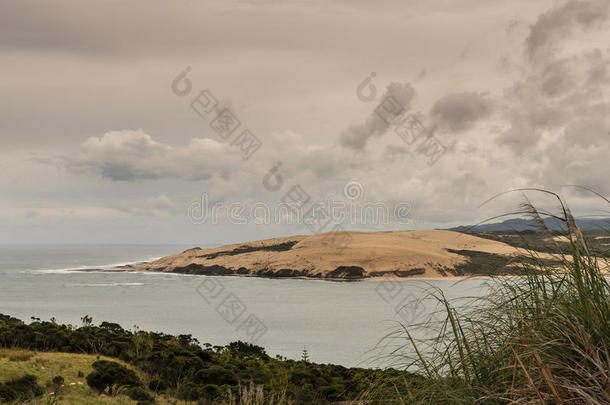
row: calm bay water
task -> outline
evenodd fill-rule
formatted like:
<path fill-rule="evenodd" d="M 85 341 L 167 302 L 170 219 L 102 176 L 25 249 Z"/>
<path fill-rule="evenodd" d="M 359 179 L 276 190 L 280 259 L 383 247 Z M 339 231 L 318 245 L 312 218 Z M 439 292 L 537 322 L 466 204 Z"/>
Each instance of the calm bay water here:
<path fill-rule="evenodd" d="M 469 280 L 458 282 L 445 280 L 433 281 L 406 280 L 393 282 L 331 282 L 305 280 L 194 276 L 153 273 L 117 273 L 73 271 L 80 269 L 110 267 L 114 265 L 148 260 L 181 251 L 192 246 L 160 245 L 76 245 L 13 246 L 0 246 L 0 312 L 28 321 L 33 316 L 46 320 L 55 317 L 58 322 L 79 325 L 81 316 L 90 315 L 97 325 L 102 321 L 117 322 L 127 329 L 136 325 L 141 329 L 177 334 L 193 334 L 201 343 L 225 344 L 235 340 L 254 340 L 271 354 L 298 359 L 305 347 L 312 361 L 350 366 L 380 366 L 378 342 L 401 322 L 423 319 L 433 309 L 431 301 L 416 302 L 430 286 L 440 287 L 449 297 L 457 297 L 479 295 L 485 291 L 484 280 Z M 260 328 L 248 328 L 254 319 Z"/>

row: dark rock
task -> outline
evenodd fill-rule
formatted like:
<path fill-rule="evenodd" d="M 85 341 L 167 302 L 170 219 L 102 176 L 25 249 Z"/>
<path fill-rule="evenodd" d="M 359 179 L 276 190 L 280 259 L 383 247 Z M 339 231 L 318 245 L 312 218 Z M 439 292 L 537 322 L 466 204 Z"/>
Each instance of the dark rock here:
<path fill-rule="evenodd" d="M 366 277 L 367 273 L 362 267 L 358 266 L 338 266 L 335 270 L 328 272 L 325 276 L 325 278 L 331 278 L 352 279 L 361 279 Z"/>

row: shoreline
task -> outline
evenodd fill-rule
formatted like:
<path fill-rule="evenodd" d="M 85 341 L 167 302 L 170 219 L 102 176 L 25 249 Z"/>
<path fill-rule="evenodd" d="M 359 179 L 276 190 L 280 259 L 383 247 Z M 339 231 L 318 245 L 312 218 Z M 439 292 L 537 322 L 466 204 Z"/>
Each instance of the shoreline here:
<path fill-rule="evenodd" d="M 377 277 L 347 278 L 317 277 L 293 276 L 275 276 L 251 274 L 201 274 L 181 272 L 172 272 L 147 270 L 118 268 L 114 269 L 91 268 L 89 269 L 80 269 L 70 270 L 70 272 L 80 272 L 85 273 L 89 272 L 110 273 L 129 273 L 186 276 L 221 277 L 250 278 L 266 279 L 293 280 L 302 280 L 328 282 L 372 282 L 395 281 L 461 281 L 470 279 L 487 280 L 502 278 L 520 278 L 525 277 L 520 275 L 475 275 L 445 276 L 420 276 L 416 275 L 403 277 L 397 276 L 381 276 Z"/>

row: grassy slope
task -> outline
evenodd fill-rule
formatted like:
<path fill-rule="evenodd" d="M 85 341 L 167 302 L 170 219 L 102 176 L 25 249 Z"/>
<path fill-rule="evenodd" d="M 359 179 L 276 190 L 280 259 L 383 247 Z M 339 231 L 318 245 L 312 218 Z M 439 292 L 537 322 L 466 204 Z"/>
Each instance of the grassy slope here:
<path fill-rule="evenodd" d="M 567 240 L 555 240 L 556 245 L 552 244 L 538 233 L 499 232 L 462 232 L 464 233 L 483 238 L 499 241 L 524 250 L 549 253 L 557 253 L 557 246 L 563 251 L 569 251 L 570 246 Z M 602 257 L 610 257 L 610 232 L 603 230 L 597 231 L 587 231 L 581 232 L 587 241 L 589 249 L 596 254 Z M 555 236 L 561 236 L 565 234 L 556 233 Z"/>
<path fill-rule="evenodd" d="M 101 396 L 88 387 L 85 376 L 92 372 L 91 364 L 99 359 L 114 361 L 135 370 L 133 367 L 119 360 L 101 356 L 78 354 L 46 352 L 32 352 L 24 350 L 0 349 L 0 381 L 4 382 L 12 377 L 20 377 L 27 373 L 38 377 L 38 383 L 43 387 L 47 386 L 45 395 L 39 403 L 45 403 L 45 397 L 52 393 L 52 388 L 47 388 L 53 377 L 59 375 L 63 377 L 65 381 L 58 398 L 60 404 L 85 404 L 89 405 L 136 404 L 136 402 L 123 395 L 115 397 Z M 157 403 L 164 404 L 168 403 L 164 398 L 158 397 Z M 79 370 L 83 373 L 84 377 L 78 377 Z M 143 381 L 144 376 L 139 373 Z"/>

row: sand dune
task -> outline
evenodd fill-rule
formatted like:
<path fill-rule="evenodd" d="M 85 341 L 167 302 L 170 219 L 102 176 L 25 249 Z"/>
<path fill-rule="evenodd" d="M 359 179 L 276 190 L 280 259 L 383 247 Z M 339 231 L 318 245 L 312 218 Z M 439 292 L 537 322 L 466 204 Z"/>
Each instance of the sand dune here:
<path fill-rule="evenodd" d="M 360 279 L 378 277 L 448 277 L 458 275 L 453 270 L 458 266 L 468 262 L 469 257 L 447 250 L 481 252 L 508 256 L 517 254 L 516 248 L 504 243 L 451 231 L 426 230 L 420 231 L 377 232 L 347 232 L 278 238 L 231 245 L 210 249 L 195 248 L 151 262 L 120 268 L 124 270 L 174 272 L 192 274 L 322 278 L 331 279 Z"/>

